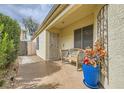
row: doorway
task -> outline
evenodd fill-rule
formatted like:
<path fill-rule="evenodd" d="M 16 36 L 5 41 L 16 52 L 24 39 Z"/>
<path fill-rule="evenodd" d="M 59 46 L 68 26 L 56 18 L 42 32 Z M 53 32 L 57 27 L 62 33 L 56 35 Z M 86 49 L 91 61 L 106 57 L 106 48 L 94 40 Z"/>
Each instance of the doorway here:
<path fill-rule="evenodd" d="M 59 58 L 59 34 L 58 33 L 50 32 L 49 33 L 49 59 L 51 60 L 55 60 Z"/>

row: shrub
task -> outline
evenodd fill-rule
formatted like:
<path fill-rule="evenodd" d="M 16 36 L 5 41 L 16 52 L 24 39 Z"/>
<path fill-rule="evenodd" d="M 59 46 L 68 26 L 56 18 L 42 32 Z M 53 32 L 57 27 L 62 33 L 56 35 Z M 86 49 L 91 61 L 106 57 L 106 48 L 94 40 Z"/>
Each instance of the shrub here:
<path fill-rule="evenodd" d="M 20 32 L 21 30 L 19 24 L 17 23 L 18 22 L 12 19 L 8 16 L 6 16 L 2 14 L 0 14 L 0 68 L 6 68 L 10 63 L 14 62 L 18 55 L 19 46 L 20 36 Z"/>
<path fill-rule="evenodd" d="M 1 87 L 5 84 L 5 80 L 1 80 L 0 83 L 0 87 Z"/>

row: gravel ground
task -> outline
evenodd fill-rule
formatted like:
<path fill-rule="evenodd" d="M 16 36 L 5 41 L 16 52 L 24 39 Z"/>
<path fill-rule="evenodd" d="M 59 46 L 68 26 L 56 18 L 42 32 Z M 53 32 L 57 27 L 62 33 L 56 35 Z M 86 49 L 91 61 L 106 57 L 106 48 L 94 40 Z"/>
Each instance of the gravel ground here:
<path fill-rule="evenodd" d="M 36 56 L 20 56 L 19 58 L 20 64 L 19 68 L 19 72 L 16 78 L 16 81 L 15 88 L 23 89 L 21 88 L 32 89 L 53 89 L 57 88 L 62 89 L 86 89 L 85 85 L 82 82 L 82 71 L 77 71 L 75 66 L 71 64 L 63 63 L 60 61 L 53 61 L 47 62 L 43 61 L 40 57 Z"/>

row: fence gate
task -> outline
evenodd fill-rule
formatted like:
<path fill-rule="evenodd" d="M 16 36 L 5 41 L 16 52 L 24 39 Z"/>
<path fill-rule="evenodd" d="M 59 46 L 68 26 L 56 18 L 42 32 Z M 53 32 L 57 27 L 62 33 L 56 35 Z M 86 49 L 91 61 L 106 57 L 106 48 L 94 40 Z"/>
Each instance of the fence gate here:
<path fill-rule="evenodd" d="M 106 52 L 107 50 L 107 56 L 104 61 L 105 61 L 104 64 L 101 64 L 100 68 L 101 66 L 101 70 L 103 67 L 106 71 L 107 75 L 106 76 L 101 73 L 100 80 L 101 78 L 100 82 L 101 80 L 102 85 L 104 85 L 105 77 L 107 80 L 108 85 L 109 83 L 109 69 L 108 54 L 108 5 L 104 5 L 99 12 L 97 16 L 97 38 L 100 39 L 101 39 L 102 43 L 102 47 L 105 48 Z"/>
<path fill-rule="evenodd" d="M 27 41 L 20 41 L 19 50 L 19 56 L 26 56 L 27 54 Z"/>

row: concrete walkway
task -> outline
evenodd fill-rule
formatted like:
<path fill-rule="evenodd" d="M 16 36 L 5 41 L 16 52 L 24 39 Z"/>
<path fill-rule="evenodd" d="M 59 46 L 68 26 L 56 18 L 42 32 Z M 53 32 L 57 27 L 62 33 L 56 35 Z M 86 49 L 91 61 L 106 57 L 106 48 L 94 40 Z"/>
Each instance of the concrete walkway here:
<path fill-rule="evenodd" d="M 40 57 L 36 56 L 21 56 L 19 57 L 20 63 L 19 72 L 16 78 L 16 87 L 14 88 L 36 88 L 40 89 L 49 88 L 58 88 L 63 89 L 67 88 L 70 89 L 75 88 L 73 89 L 82 88 L 80 89 L 86 88 L 84 84 L 83 86 L 82 79 L 82 71 L 77 71 L 75 66 L 71 64 L 60 63 L 62 62 L 60 61 L 53 61 L 47 62 L 43 61 Z"/>

